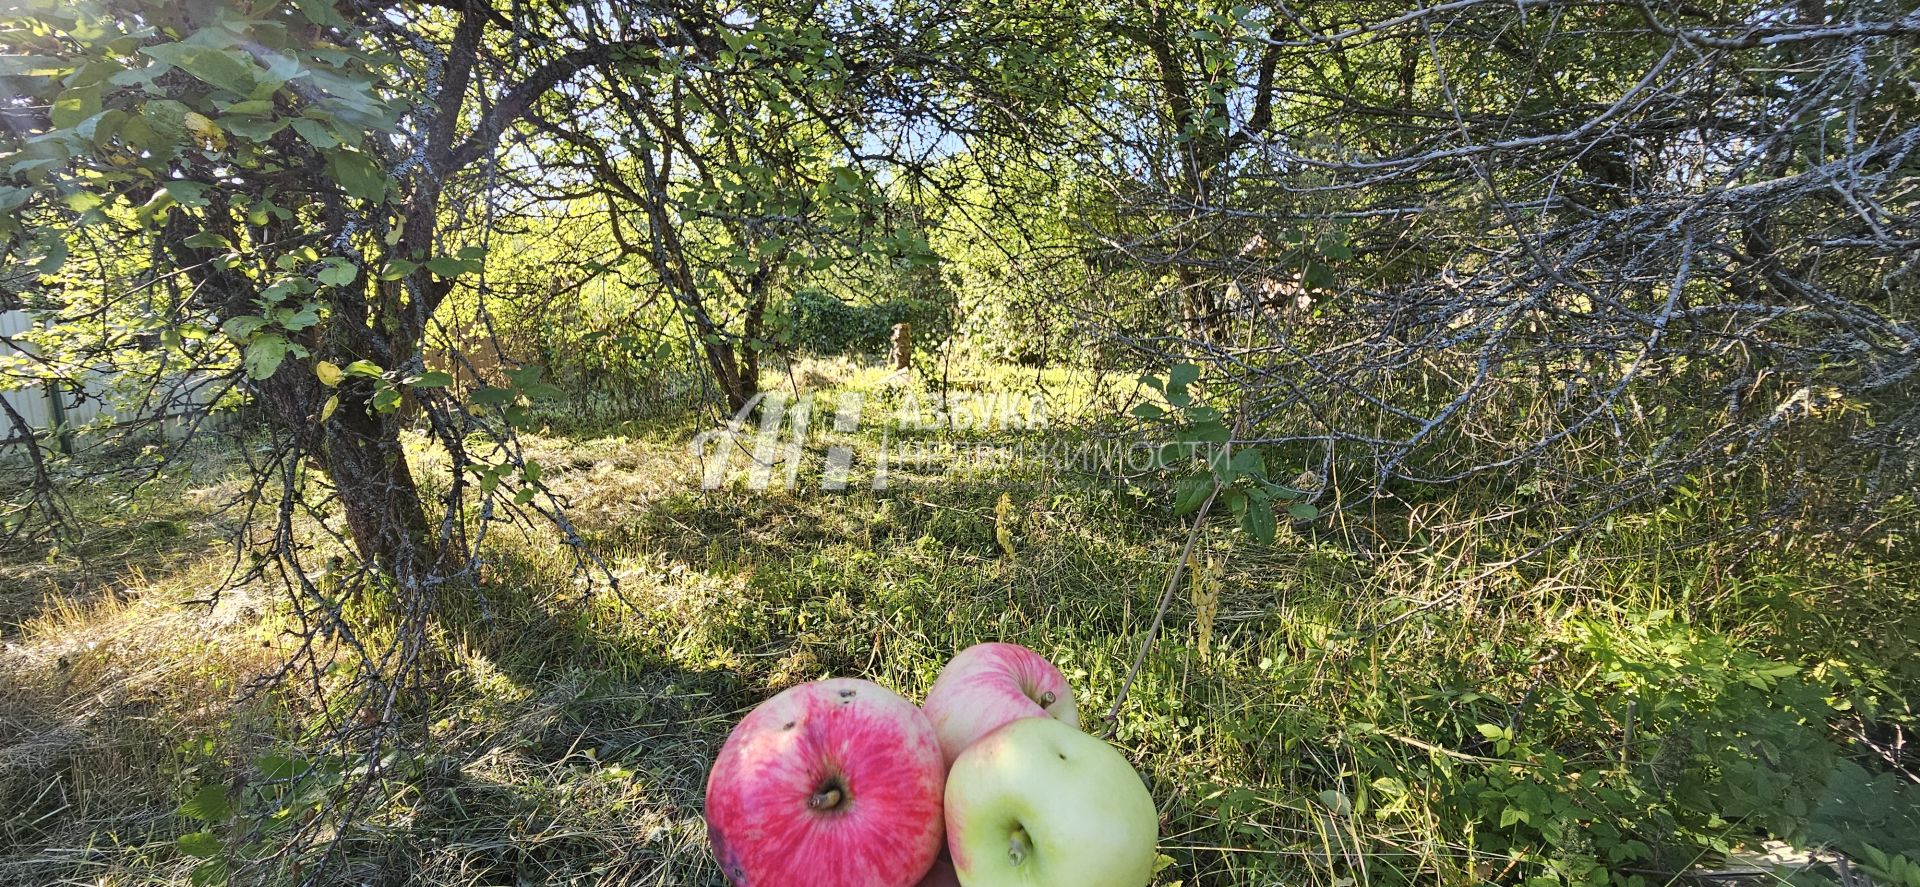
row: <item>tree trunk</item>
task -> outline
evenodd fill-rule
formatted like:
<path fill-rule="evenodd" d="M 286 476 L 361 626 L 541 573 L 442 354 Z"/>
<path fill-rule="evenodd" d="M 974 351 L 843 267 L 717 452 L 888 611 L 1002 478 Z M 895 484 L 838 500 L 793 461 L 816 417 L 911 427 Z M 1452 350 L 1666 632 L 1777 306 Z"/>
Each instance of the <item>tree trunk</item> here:
<path fill-rule="evenodd" d="M 317 457 L 331 479 L 347 521 L 350 539 L 363 561 L 389 573 L 403 589 L 419 582 L 439 563 L 420 491 L 412 475 L 399 437 L 400 421 L 397 414 L 371 414 L 367 397 L 344 386 L 338 391 L 323 388 L 303 364 L 290 361 L 260 385 L 261 399 L 269 420 L 288 434 L 304 438 L 304 451 Z M 325 423 L 314 424 L 326 399 L 337 392 L 342 402 Z"/>
<path fill-rule="evenodd" d="M 402 589 L 411 586 L 436 566 L 425 508 L 398 436 L 398 425 L 388 417 L 370 416 L 343 406 L 328 424 L 322 446 L 323 459 L 343 509 L 352 538 L 363 560 L 390 572 Z"/>

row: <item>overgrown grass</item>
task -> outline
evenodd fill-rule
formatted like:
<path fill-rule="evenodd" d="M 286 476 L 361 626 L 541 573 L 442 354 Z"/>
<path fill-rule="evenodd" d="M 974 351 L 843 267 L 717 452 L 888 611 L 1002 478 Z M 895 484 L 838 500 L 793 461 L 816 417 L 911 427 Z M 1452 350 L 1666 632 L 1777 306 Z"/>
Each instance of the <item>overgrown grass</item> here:
<path fill-rule="evenodd" d="M 1541 523 L 1486 520 L 1507 505 L 1485 489 L 1289 530 L 1265 547 L 1220 524 L 1202 533 L 1195 590 L 1181 592 L 1115 724 L 1116 742 L 1146 777 L 1163 812 L 1164 885 L 1667 881 L 1766 838 L 1920 855 L 1916 761 L 1880 756 L 1914 721 L 1920 573 L 1906 546 L 1912 515 L 1892 514 L 1864 534 L 1721 534 L 1750 515 L 1752 502 L 1706 486 L 1583 532 L 1577 542 L 1516 566 L 1497 566 L 1537 544 Z M 679 417 L 611 427 L 570 427 L 559 417 L 529 450 L 618 579 L 617 591 L 583 586 L 548 534 L 500 530 L 484 582 L 443 621 L 446 697 L 426 713 L 430 752 L 349 841 L 344 881 L 449 885 L 564 883 L 718 884 L 699 816 L 705 769 L 737 716 L 778 688 L 827 675 L 865 676 L 917 698 L 956 649 L 991 638 L 1025 643 L 1062 665 L 1090 730 L 1101 731 L 1186 532 L 1160 490 L 1010 461 L 957 465 L 931 458 L 894 464 L 887 489 L 820 490 L 816 467 L 831 444 L 873 453 L 881 431 L 821 432 L 797 486 L 753 491 L 742 477 L 706 493 L 686 440 L 702 423 Z M 237 702 L 242 686 L 276 662 L 279 617 L 269 588 L 229 594 L 215 611 L 181 605 L 220 577 L 221 560 L 205 546 L 216 469 L 141 494 L 184 532 L 131 548 L 111 501 L 86 503 L 96 521 L 83 571 L 50 577 L 39 561 L 6 567 L 0 722 L 0 882 L 92 884 L 184 881 L 196 863 L 174 841 L 205 826 L 174 810 L 199 787 L 236 779 L 299 735 L 306 701 L 293 690 Z M 843 364 L 809 364 L 793 380 L 824 391 L 860 390 L 889 410 L 904 396 L 882 373 Z M 1031 391 L 1034 373 L 1005 367 L 958 378 L 959 391 Z M 1066 402 L 1097 404 L 1121 395 L 1118 382 L 1041 377 Z M 1057 412 L 1044 436 L 1078 435 L 1080 417 Z M 939 428 L 887 431 L 888 439 L 945 440 Z"/>

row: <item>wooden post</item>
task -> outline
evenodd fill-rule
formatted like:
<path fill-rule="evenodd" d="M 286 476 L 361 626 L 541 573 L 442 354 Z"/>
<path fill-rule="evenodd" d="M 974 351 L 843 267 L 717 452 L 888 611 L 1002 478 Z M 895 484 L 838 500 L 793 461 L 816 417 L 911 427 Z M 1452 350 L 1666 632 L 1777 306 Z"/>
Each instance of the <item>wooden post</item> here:
<path fill-rule="evenodd" d="M 73 455 L 73 450 L 71 432 L 68 426 L 64 399 L 57 382 L 50 381 L 45 384 L 45 394 L 49 415 L 49 428 L 55 448 L 60 454 Z"/>
<path fill-rule="evenodd" d="M 907 370 L 911 368 L 911 358 L 913 349 L 911 323 L 902 322 L 894 325 L 892 329 L 891 342 L 891 363 L 893 368 L 897 370 Z"/>

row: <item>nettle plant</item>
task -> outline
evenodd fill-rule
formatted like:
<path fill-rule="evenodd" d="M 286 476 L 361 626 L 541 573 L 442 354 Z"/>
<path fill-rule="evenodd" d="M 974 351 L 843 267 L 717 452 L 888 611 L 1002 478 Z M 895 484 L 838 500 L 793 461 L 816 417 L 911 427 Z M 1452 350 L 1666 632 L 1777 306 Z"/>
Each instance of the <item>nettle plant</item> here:
<path fill-rule="evenodd" d="M 1440 808 L 1464 844 L 1498 870 L 1498 880 L 1530 884 L 1652 885 L 1767 836 L 1799 846 L 1837 849 L 1881 883 L 1920 886 L 1920 822 L 1914 819 L 1916 787 L 1897 772 L 1869 773 L 1842 742 L 1834 727 L 1848 718 L 1876 721 L 1892 695 L 1873 671 L 1833 660 L 1807 666 L 1771 659 L 1660 610 L 1627 618 L 1604 610 L 1593 617 L 1570 619 L 1564 636 L 1555 639 L 1582 677 L 1578 684 L 1543 683 L 1500 721 L 1476 723 L 1462 741 L 1478 755 L 1463 764 L 1443 758 L 1405 773 L 1439 787 Z M 1489 704 L 1477 693 L 1458 699 L 1463 715 Z"/>
<path fill-rule="evenodd" d="M 1224 410 L 1204 403 L 1205 387 L 1196 388 L 1202 373 L 1194 364 L 1175 364 L 1164 376 L 1144 374 L 1139 382 L 1153 397 L 1135 405 L 1129 413 L 1172 437 L 1154 446 L 1154 466 L 1179 478 L 1173 484 L 1173 508 L 1175 515 L 1199 514 L 1202 520 L 1216 502 L 1225 504 L 1245 533 L 1264 544 L 1271 544 L 1276 536 L 1280 512 L 1301 523 L 1313 520 L 1320 514 L 1309 492 L 1273 480 L 1268 473 L 1267 454 L 1263 448 L 1236 443 L 1236 427 L 1230 427 Z"/>

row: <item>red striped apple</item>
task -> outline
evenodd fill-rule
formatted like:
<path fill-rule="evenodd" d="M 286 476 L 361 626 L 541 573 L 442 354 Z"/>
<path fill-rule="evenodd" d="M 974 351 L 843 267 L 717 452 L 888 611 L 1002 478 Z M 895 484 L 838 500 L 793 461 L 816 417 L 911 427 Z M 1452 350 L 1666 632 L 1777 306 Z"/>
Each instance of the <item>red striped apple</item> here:
<path fill-rule="evenodd" d="M 833 678 L 794 687 L 761 704 L 732 730 L 710 774 L 705 810 L 712 847 L 726 875 L 736 887 L 911 887 L 928 872 L 942 846 L 944 762 L 931 727 L 913 703 L 869 681 Z"/>
<path fill-rule="evenodd" d="M 1073 694 L 1061 672 L 1043 657 L 1028 648 L 1008 643 L 982 643 L 960 652 L 943 670 L 928 693 L 922 708 L 937 734 L 944 758 L 950 765 L 972 743 L 1010 721 L 1028 717 L 1050 717 L 1077 729 L 1079 720 Z"/>
<path fill-rule="evenodd" d="M 949 772 L 945 800 L 949 847 L 960 885 L 978 887 L 1147 887 L 1156 861 L 1157 810 L 1142 781 L 1123 756 L 1106 743 L 1058 720 L 1028 717 L 1007 724 L 978 741 L 961 755 Z"/>

